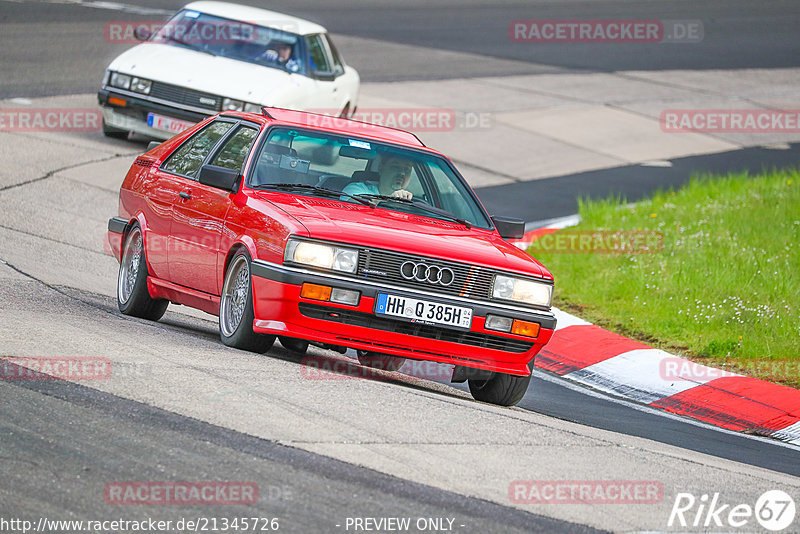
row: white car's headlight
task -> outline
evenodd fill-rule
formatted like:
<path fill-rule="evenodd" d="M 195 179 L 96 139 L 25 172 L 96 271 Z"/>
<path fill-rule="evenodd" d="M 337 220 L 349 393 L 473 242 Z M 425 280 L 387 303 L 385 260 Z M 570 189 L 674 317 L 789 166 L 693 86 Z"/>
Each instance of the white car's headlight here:
<path fill-rule="evenodd" d="M 358 261 L 358 254 L 357 250 L 307 241 L 289 240 L 285 252 L 284 261 L 299 263 L 315 267 L 350 273 L 356 272 Z"/>
<path fill-rule="evenodd" d="M 151 89 L 152 82 L 149 80 L 136 77 L 132 77 L 130 84 L 130 89 L 135 92 L 145 94 L 149 94 Z"/>
<path fill-rule="evenodd" d="M 501 275 L 496 275 L 493 283 L 492 294 L 493 298 L 523 303 L 524 304 L 549 307 L 551 303 L 553 286 L 549 284 L 541 283 L 530 280 Z"/>
<path fill-rule="evenodd" d="M 231 99 L 226 97 L 227 98 L 223 98 L 222 107 L 222 111 L 242 111 L 244 106 L 243 101 Z"/>
<path fill-rule="evenodd" d="M 131 76 L 115 72 L 112 72 L 110 79 L 110 84 L 111 86 L 128 90 L 130 89 L 131 81 Z"/>

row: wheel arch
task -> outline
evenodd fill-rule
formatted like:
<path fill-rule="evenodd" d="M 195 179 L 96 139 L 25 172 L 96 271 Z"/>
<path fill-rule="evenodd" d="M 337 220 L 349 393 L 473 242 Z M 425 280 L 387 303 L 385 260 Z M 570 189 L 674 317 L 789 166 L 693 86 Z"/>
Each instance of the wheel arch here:
<path fill-rule="evenodd" d="M 128 236 L 135 223 L 138 223 L 142 236 L 143 245 L 142 245 L 145 256 L 145 260 L 147 264 L 148 271 L 152 273 L 153 271 L 151 263 L 150 265 L 149 255 L 146 244 L 147 243 L 147 239 L 146 235 L 150 230 L 143 212 L 140 211 L 129 220 L 122 233 L 122 242 L 123 250 Z"/>
<path fill-rule="evenodd" d="M 249 255 L 251 260 L 257 257 L 255 243 L 251 237 L 246 235 L 242 235 L 232 244 L 227 253 L 222 266 L 221 281 L 219 286 L 221 290 L 230 263 L 235 254 L 241 250 L 246 251 Z"/>

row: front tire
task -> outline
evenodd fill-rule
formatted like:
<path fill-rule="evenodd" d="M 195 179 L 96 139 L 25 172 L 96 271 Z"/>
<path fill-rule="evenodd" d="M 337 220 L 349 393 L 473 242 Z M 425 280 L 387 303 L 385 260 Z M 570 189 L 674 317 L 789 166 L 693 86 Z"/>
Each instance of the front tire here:
<path fill-rule="evenodd" d="M 156 321 L 162 317 L 170 303 L 164 299 L 153 299 L 148 292 L 147 285 L 148 272 L 143 237 L 140 227 L 136 222 L 126 234 L 122 253 L 118 278 L 117 298 L 119 310 L 124 314 L 149 320 Z"/>
<path fill-rule="evenodd" d="M 127 139 L 129 134 L 127 130 L 120 129 L 110 126 L 109 127 L 104 119 L 102 122 L 102 131 L 105 136 L 110 138 L 123 139 Z"/>
<path fill-rule="evenodd" d="M 309 346 L 309 342 L 301 339 L 282 336 L 278 338 L 283 347 L 288 350 L 297 353 L 301 354 L 305 354 Z"/>
<path fill-rule="evenodd" d="M 484 380 L 468 379 L 470 391 L 474 399 L 480 401 L 502 406 L 513 406 L 520 402 L 524 396 L 531 380 L 531 376 L 515 376 L 502 373 L 498 373 L 490 379 Z"/>
<path fill-rule="evenodd" d="M 221 339 L 225 345 L 243 350 L 260 353 L 264 353 L 270 349 L 276 339 L 274 335 L 266 335 L 253 332 L 254 315 L 249 254 L 243 251 L 238 251 L 232 258 L 227 269 L 220 300 L 219 318 Z"/>

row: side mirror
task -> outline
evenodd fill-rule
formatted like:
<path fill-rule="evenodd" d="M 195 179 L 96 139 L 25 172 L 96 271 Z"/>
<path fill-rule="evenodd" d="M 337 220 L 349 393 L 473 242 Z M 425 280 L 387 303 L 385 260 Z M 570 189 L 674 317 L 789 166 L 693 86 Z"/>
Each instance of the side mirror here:
<path fill-rule="evenodd" d="M 135 38 L 141 41 L 147 41 L 151 36 L 151 31 L 144 26 L 139 26 L 134 29 L 133 34 Z"/>
<path fill-rule="evenodd" d="M 198 181 L 202 184 L 228 191 L 235 193 L 238 189 L 240 175 L 239 171 L 212 165 L 203 165 L 199 172 Z"/>
<path fill-rule="evenodd" d="M 501 237 L 505 239 L 519 239 L 523 237 L 525 232 L 525 222 L 519 219 L 500 216 L 493 216 L 492 220 Z"/>
<path fill-rule="evenodd" d="M 160 141 L 152 141 L 148 143 L 146 152 L 147 151 L 148 152 L 157 147 L 161 145 L 163 143 Z"/>

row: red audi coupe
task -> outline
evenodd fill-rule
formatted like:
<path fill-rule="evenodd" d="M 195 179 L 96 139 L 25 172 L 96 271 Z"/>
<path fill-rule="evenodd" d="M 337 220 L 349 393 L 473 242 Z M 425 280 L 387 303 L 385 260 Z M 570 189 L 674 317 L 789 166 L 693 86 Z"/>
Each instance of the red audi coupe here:
<path fill-rule="evenodd" d="M 117 297 L 122 314 L 158 321 L 170 302 L 190 306 L 218 316 L 222 343 L 243 350 L 266 352 L 278 337 L 285 348 L 303 353 L 310 344 L 333 350 L 356 349 L 361 364 L 394 372 L 408 359 L 454 364 L 452 382 L 467 382 L 474 399 L 500 405 L 516 405 L 527 391 L 535 355 L 550 340 L 556 321 L 550 307 L 554 278 L 539 262 L 506 240 L 523 236 L 523 221 L 489 216 L 471 188 L 448 159 L 407 132 L 354 121 L 276 108 L 264 108 L 262 114 L 226 112 L 210 117 L 137 158 L 121 184 L 118 216 L 108 221 L 109 244 L 120 263 Z"/>

